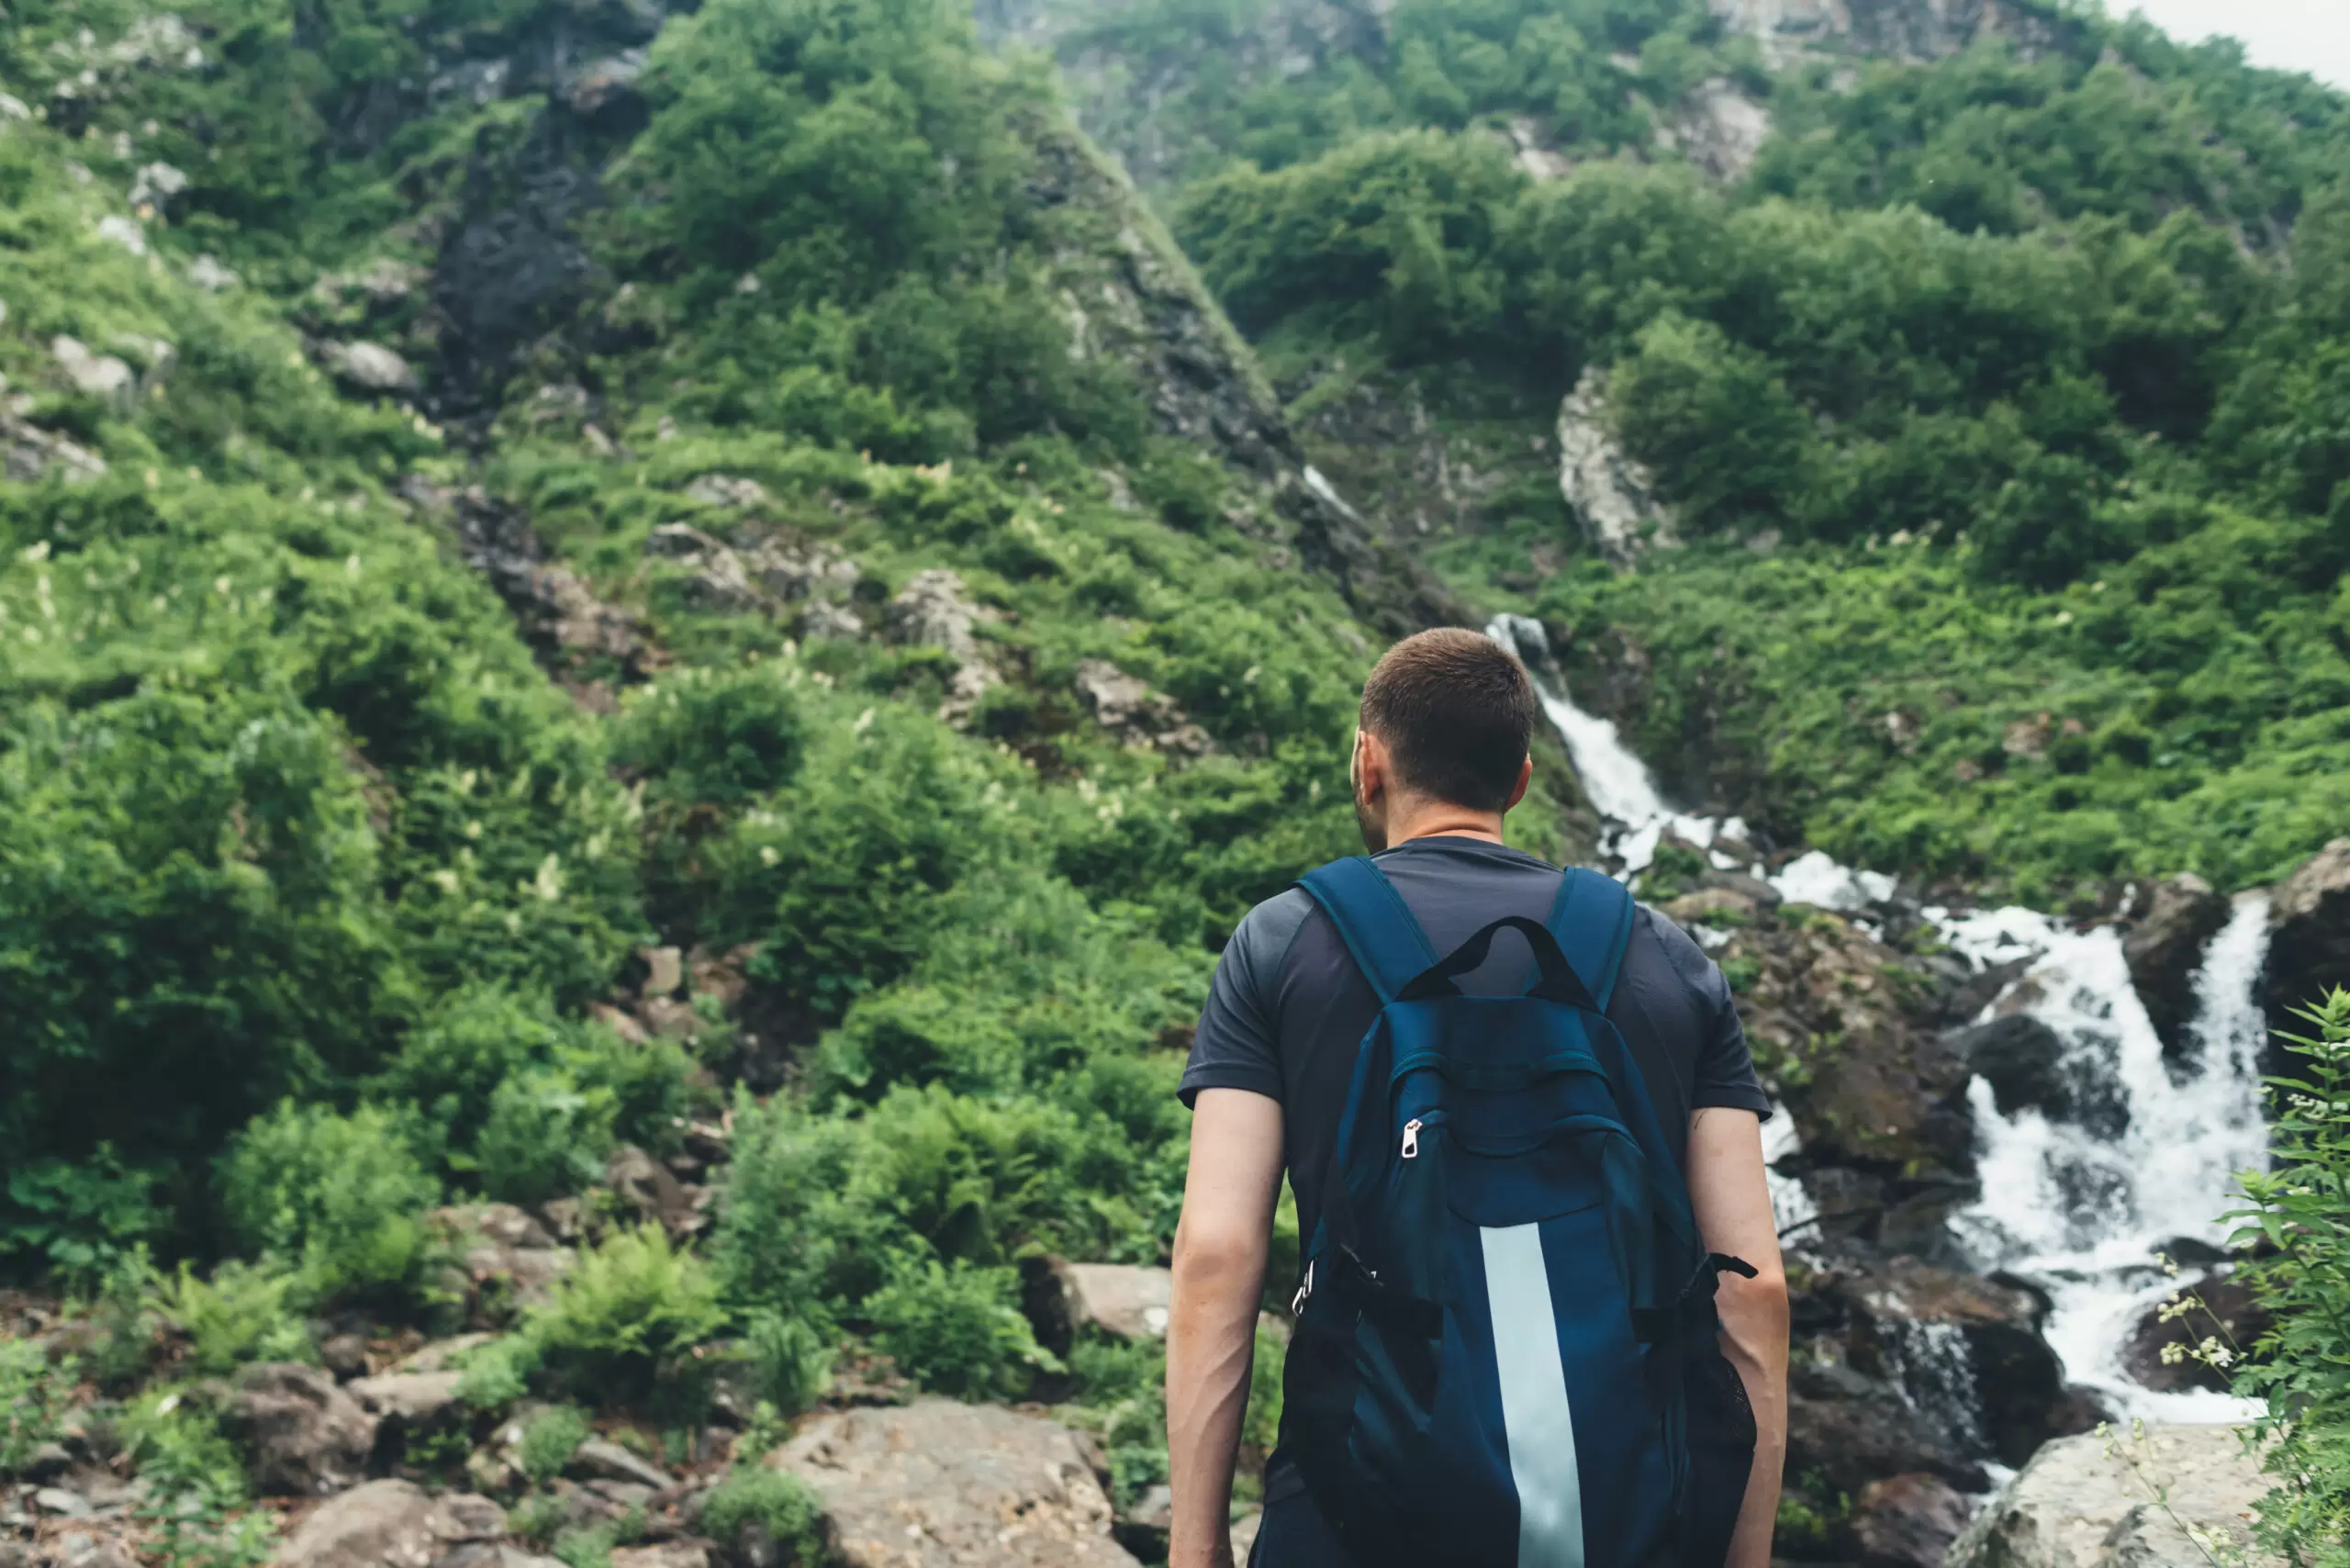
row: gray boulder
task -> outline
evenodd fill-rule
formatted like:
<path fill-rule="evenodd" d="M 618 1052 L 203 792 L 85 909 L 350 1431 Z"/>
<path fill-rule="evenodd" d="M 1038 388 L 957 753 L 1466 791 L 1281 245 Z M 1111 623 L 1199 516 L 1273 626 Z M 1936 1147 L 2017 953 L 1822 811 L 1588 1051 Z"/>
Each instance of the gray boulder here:
<path fill-rule="evenodd" d="M 82 395 L 111 400 L 126 399 L 135 389 L 138 377 L 130 364 L 115 355 L 96 353 L 73 336 L 59 335 L 51 340 L 50 354 L 68 382 Z"/>
<path fill-rule="evenodd" d="M 330 344 L 325 353 L 330 369 L 336 377 L 353 390 L 381 394 L 401 394 L 415 391 L 419 383 L 414 370 L 400 354 L 383 345 L 368 342 Z"/>
<path fill-rule="evenodd" d="M 1079 1331 L 1088 1329 L 1131 1343 L 1165 1338 L 1171 1298 L 1171 1273 L 1165 1268 L 1101 1263 L 1078 1263 L 1049 1257 L 1033 1275 L 1025 1304 L 1043 1342 L 1066 1348 Z"/>
<path fill-rule="evenodd" d="M 324 1495 L 350 1487 L 363 1477 L 376 1438 L 377 1421 L 328 1373 L 319 1368 L 291 1363 L 265 1363 L 244 1368 L 222 1416 L 223 1427 L 245 1447 L 256 1489 L 266 1495 Z"/>
<path fill-rule="evenodd" d="M 1911 1473 L 1872 1483 L 1863 1487 L 1852 1505 L 1852 1533 L 1863 1568 L 1940 1568 L 1951 1545 L 1969 1522 L 1971 1510 L 1967 1499 L 1936 1475 Z"/>
<path fill-rule="evenodd" d="M 674 1484 L 671 1475 L 617 1443 L 605 1439 L 591 1439 L 580 1444 L 566 1468 L 567 1473 L 581 1480 L 615 1482 L 638 1484 L 658 1491 Z"/>
<path fill-rule="evenodd" d="M 2069 1438 L 2045 1446 L 1954 1543 L 1945 1568 L 2208 1568 L 2215 1561 L 2237 1562 L 2250 1568 L 2271 1568 L 2278 1561 L 2255 1548 L 2249 1523 L 2255 1504 L 2271 1486 L 2232 1427 L 2165 1425 Z M 2191 1529 L 2215 1544 L 2208 1548 L 2186 1532 Z"/>
<path fill-rule="evenodd" d="M 379 1422 L 382 1431 L 399 1437 L 445 1428 L 462 1420 L 464 1411 L 457 1394 L 464 1374 L 456 1369 L 428 1372 L 393 1372 L 355 1379 L 346 1385 L 347 1391 Z"/>
<path fill-rule="evenodd" d="M 464 1494 L 433 1498 L 413 1483 L 378 1479 L 335 1496 L 308 1515 L 281 1544 L 274 1560 L 278 1568 L 428 1568 L 466 1542 L 495 1541 L 504 1532 L 505 1511 L 487 1498 Z"/>
<path fill-rule="evenodd" d="M 904 1407 L 851 1410 L 817 1420 L 767 1462 L 811 1483 L 822 1501 L 824 1535 L 833 1558 L 844 1568 L 1129 1568 L 1136 1561 L 1112 1538 L 1113 1510 L 1078 1436 L 1049 1420 L 997 1407 L 925 1398 Z"/>

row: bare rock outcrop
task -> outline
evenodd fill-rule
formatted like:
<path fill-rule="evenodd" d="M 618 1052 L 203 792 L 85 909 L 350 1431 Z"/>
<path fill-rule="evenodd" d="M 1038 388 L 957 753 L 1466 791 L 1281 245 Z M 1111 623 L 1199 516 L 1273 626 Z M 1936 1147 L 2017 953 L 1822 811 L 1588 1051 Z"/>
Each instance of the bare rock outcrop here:
<path fill-rule="evenodd" d="M 1202 727 L 1189 721 L 1174 700 L 1107 660 L 1091 659 L 1080 661 L 1072 684 L 1080 701 L 1095 722 L 1127 745 L 1153 747 L 1171 755 L 1196 756 L 1214 749 L 1212 740 Z"/>
<path fill-rule="evenodd" d="M 222 1424 L 245 1448 L 256 1489 L 266 1495 L 314 1496 L 329 1495 L 354 1484 L 364 1474 L 376 1439 L 377 1419 L 321 1369 L 293 1363 L 263 1363 L 244 1368 L 222 1414 Z"/>
<path fill-rule="evenodd" d="M 2212 1561 L 2237 1561 L 2257 1568 L 2270 1568 L 2277 1561 L 2256 1548 L 2249 1526 L 2254 1506 L 2271 1484 L 2232 1427 L 2157 1425 L 2137 1433 L 2087 1434 L 2046 1445 L 1955 1542 L 1946 1568 L 2208 1568 Z M 2199 1544 L 2186 1529 L 2199 1531 L 2221 1550 Z"/>
<path fill-rule="evenodd" d="M 822 1498 L 826 1547 L 843 1568 L 1129 1568 L 1136 1561 L 1112 1536 L 1113 1511 L 1091 1460 L 1075 1434 L 1046 1419 L 1000 1408 L 925 1398 L 905 1407 L 850 1410 L 817 1420 L 767 1462 L 811 1483 Z"/>
<path fill-rule="evenodd" d="M 1606 404 L 1608 380 L 1605 371 L 1588 368 L 1561 405 L 1557 425 L 1560 493 L 1591 544 L 1614 566 L 1631 567 L 1648 549 L 1675 546 L 1678 543 L 1673 510 L 1658 497 L 1655 478 L 1645 466 L 1626 454 L 1612 430 Z"/>
<path fill-rule="evenodd" d="M 1024 1305 L 1043 1344 L 1064 1351 L 1079 1333 L 1090 1331 L 1129 1342 L 1161 1339 L 1167 1331 L 1171 1294 L 1171 1274 L 1166 1268 L 1103 1263 L 1078 1263 L 1055 1257 L 1036 1260 L 1024 1282 Z"/>
<path fill-rule="evenodd" d="M 280 1546 L 274 1561 L 277 1568 L 431 1568 L 453 1549 L 498 1539 L 505 1529 L 505 1510 L 487 1498 L 466 1494 L 434 1497 L 409 1481 L 386 1479 L 369 1482 L 338 1495 L 308 1515 Z"/>

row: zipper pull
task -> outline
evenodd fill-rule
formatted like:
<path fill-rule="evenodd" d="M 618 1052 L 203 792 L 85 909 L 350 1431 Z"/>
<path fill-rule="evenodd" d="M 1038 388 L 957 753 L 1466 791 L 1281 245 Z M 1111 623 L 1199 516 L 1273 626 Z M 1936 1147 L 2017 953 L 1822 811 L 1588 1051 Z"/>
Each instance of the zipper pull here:
<path fill-rule="evenodd" d="M 1422 1119 L 1415 1118 L 1407 1122 L 1403 1131 L 1401 1157 L 1405 1159 L 1417 1158 L 1419 1135 L 1424 1126 Z"/>

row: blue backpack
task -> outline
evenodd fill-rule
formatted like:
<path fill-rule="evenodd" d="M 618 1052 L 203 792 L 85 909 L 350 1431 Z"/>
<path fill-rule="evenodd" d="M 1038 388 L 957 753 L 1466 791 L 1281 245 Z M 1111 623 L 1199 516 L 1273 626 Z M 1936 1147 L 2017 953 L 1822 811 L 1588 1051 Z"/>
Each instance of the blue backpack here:
<path fill-rule="evenodd" d="M 1440 962 L 1394 888 L 1371 860 L 1356 857 L 1322 868 L 1300 883 L 1330 916 L 1382 1007 L 1361 1043 L 1296 1304 L 1299 1320 L 1286 1366 L 1282 1456 L 1361 1568 L 1718 1568 L 1726 1555 L 1751 1464 L 1754 1428 L 1740 1381 L 1717 1347 L 1716 1271 L 1753 1272 L 1742 1261 L 1708 1256 L 1698 1239 L 1685 1185 L 1645 1086 L 1650 1081 L 1604 1013 L 1629 937 L 1635 904 L 1609 877 L 1570 869 L 1548 921 L 1497 919 Z M 1465 996 L 1454 981 L 1478 968 L 1505 928 L 1532 946 L 1538 980 L 1523 996 Z"/>

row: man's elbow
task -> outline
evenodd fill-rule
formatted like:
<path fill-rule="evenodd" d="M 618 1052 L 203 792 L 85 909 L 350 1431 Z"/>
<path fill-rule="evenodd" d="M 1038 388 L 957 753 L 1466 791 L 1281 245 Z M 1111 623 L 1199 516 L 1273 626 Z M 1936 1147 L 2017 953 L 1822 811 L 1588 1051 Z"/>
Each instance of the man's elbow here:
<path fill-rule="evenodd" d="M 1776 1260 L 1758 1267 L 1753 1278 L 1725 1272 L 1720 1276 L 1717 1305 L 1725 1326 L 1734 1329 L 1754 1329 L 1773 1333 L 1783 1340 L 1790 1317 L 1788 1287 L 1784 1269 Z"/>
<path fill-rule="evenodd" d="M 1210 1285 L 1222 1281 L 1251 1278 L 1261 1273 L 1269 1249 L 1269 1238 L 1227 1226 L 1200 1226 L 1185 1223 L 1179 1226 L 1173 1249 L 1172 1270 L 1179 1285 Z"/>

